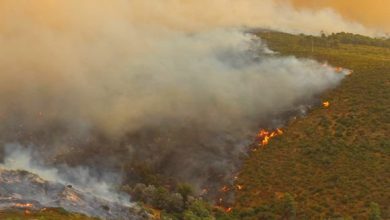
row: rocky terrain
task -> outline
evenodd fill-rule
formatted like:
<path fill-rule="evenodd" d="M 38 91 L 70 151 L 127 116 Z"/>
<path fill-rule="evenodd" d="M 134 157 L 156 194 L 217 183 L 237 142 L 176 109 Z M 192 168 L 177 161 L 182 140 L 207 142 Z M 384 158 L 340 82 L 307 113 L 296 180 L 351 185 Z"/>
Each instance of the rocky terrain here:
<path fill-rule="evenodd" d="M 139 207 L 133 204 L 123 204 L 98 197 L 73 186 L 49 181 L 43 179 L 37 175 L 23 170 L 9 170 L 0 168 L 0 210 L 9 209 L 24 210 L 27 212 L 40 210 L 51 207 L 60 207 L 70 212 L 82 213 L 89 216 L 98 217 L 104 219 L 147 219 L 151 217 Z"/>

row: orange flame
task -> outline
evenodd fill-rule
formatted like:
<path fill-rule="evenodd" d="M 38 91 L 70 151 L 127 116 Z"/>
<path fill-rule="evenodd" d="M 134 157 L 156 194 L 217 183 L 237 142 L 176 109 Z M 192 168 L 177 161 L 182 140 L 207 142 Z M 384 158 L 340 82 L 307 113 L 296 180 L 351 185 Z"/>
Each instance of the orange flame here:
<path fill-rule="evenodd" d="M 341 67 L 335 67 L 334 70 L 336 73 L 341 73 L 344 69 Z"/>
<path fill-rule="evenodd" d="M 226 207 L 217 205 L 213 207 L 220 210 L 222 210 L 228 213 L 231 212 L 232 212 L 233 208 L 231 207 Z"/>
<path fill-rule="evenodd" d="M 328 63 L 323 63 L 322 66 L 328 68 L 332 69 L 334 72 L 343 74 L 347 75 L 347 76 L 352 74 L 353 72 L 353 70 L 346 69 L 342 67 L 333 67 L 327 64 Z"/>
<path fill-rule="evenodd" d="M 260 130 L 257 136 L 257 139 L 259 139 L 261 147 L 262 146 L 264 146 L 268 144 L 271 139 L 277 136 L 279 136 L 283 134 L 283 131 L 281 129 L 277 128 L 277 129 L 271 132 L 272 131 L 268 131 L 264 129 L 262 129 Z"/>
<path fill-rule="evenodd" d="M 14 206 L 18 208 L 32 208 L 33 206 L 33 204 L 29 203 L 16 203 Z"/>
<path fill-rule="evenodd" d="M 336 73 L 342 73 L 348 76 L 352 74 L 353 72 L 353 70 L 346 69 L 341 67 L 335 67 L 334 69 Z"/>
<path fill-rule="evenodd" d="M 323 107 L 328 108 L 330 106 L 330 102 L 328 101 L 326 101 L 322 103 Z"/>

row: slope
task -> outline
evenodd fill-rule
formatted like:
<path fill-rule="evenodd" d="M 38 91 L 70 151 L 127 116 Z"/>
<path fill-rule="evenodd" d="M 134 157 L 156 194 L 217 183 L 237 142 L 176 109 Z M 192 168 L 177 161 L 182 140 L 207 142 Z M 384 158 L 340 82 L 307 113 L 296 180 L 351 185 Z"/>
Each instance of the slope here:
<path fill-rule="evenodd" d="M 390 191 L 387 190 L 390 185 L 390 141 L 389 137 L 390 125 L 390 49 L 385 46 L 375 46 L 353 41 L 354 36 L 345 34 L 317 37 L 268 32 L 257 33 L 274 50 L 284 55 L 293 55 L 312 58 L 322 61 L 327 61 L 333 65 L 351 69 L 355 72 L 345 79 L 339 87 L 323 95 L 323 99 L 330 102 L 329 108 L 319 107 L 315 108 L 305 117 L 290 122 L 286 127 L 284 135 L 276 138 L 265 148 L 252 154 L 244 163 L 238 182 L 245 187 L 236 193 L 236 213 L 243 219 L 258 219 L 287 218 L 295 215 L 300 219 L 314 219 L 343 218 L 366 219 L 370 213 L 375 212 L 375 204 L 379 204 L 384 219 L 390 218 L 388 207 L 390 200 Z M 383 42 L 382 38 L 373 41 Z"/>

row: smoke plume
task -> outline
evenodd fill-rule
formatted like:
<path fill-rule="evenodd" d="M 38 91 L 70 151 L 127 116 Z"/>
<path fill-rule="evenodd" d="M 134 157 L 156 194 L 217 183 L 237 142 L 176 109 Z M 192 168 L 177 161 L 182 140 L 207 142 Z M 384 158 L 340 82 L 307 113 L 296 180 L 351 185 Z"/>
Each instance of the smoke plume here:
<path fill-rule="evenodd" d="M 138 161 L 147 164 L 166 176 L 193 183 L 199 186 L 209 181 L 209 177 L 223 176 L 235 170 L 239 157 L 259 127 L 275 127 L 283 124 L 285 114 L 310 104 L 318 94 L 337 85 L 344 76 L 316 62 L 292 57 L 282 57 L 269 50 L 261 40 L 245 32 L 245 27 L 262 27 L 291 32 L 318 33 L 322 30 L 333 31 L 347 31 L 369 34 L 375 33 L 358 24 L 344 20 L 331 10 L 309 11 L 298 11 L 288 4 L 274 1 L 231 1 L 227 0 L 199 1 L 145 1 L 141 0 L 123 1 L 118 0 L 110 1 L 12 1 L 5 0 L 0 2 L 0 137 L 1 143 L 17 142 L 25 146 L 32 145 L 44 155 L 46 163 L 53 164 L 67 163 L 71 166 L 83 165 L 110 172 L 114 171 L 121 172 Z"/>
<path fill-rule="evenodd" d="M 65 185 L 71 185 L 76 187 L 80 190 L 87 192 L 111 202 L 118 202 L 125 205 L 130 206 L 129 199 L 126 195 L 116 193 L 115 185 L 120 185 L 120 177 L 114 174 L 104 173 L 105 176 L 98 177 L 93 175 L 88 168 L 82 167 L 69 167 L 65 164 L 59 164 L 55 167 L 47 167 L 43 162 L 39 153 L 35 151 L 33 147 L 25 148 L 16 144 L 7 144 L 4 149 L 4 161 L 0 164 L 0 168 L 10 170 L 21 170 L 30 172 L 39 176 L 39 177 L 51 182 L 58 183 Z"/>
<path fill-rule="evenodd" d="M 91 216 L 97 217 L 108 220 L 129 219 L 144 219 L 150 215 L 134 203 L 130 203 L 127 195 L 119 194 L 111 188 L 115 176 L 111 175 L 110 179 L 106 178 L 109 182 L 102 182 L 103 178 L 97 179 L 90 174 L 87 168 L 71 168 L 65 165 L 49 168 L 42 164 L 39 154 L 33 150 L 33 148 L 24 149 L 20 146 L 14 144 L 10 144 L 5 147 L 5 157 L 4 162 L 0 164 L 0 209 L 23 210 L 27 213 L 31 211 L 42 211 L 49 207 L 60 207 L 70 212 L 82 213 Z"/>

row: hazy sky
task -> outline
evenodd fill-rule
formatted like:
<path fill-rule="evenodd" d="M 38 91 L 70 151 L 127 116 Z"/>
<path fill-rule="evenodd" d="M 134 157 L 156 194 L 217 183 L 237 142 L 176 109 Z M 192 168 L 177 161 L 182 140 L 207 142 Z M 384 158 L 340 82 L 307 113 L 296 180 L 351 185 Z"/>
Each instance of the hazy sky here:
<path fill-rule="evenodd" d="M 352 20 L 356 21 L 368 26 L 379 28 L 384 31 L 390 33 L 390 0 L 291 0 L 296 4 L 301 7 L 303 6 L 312 8 L 316 8 L 331 7 L 341 14 L 345 17 Z"/>

